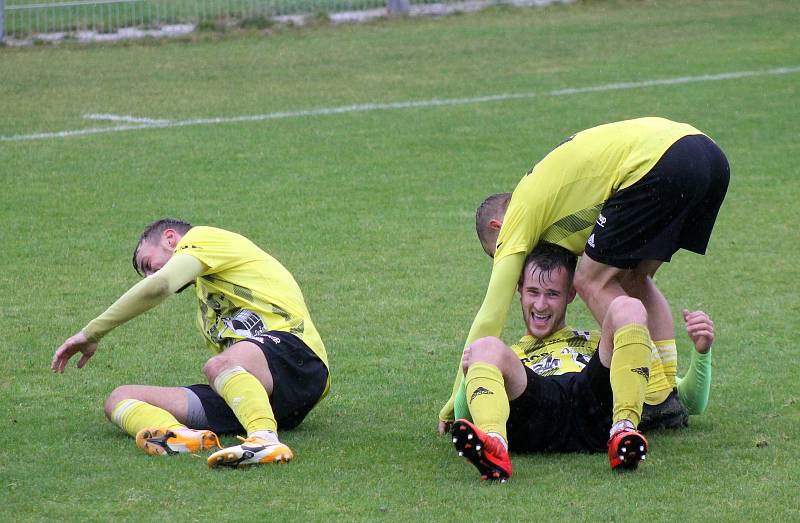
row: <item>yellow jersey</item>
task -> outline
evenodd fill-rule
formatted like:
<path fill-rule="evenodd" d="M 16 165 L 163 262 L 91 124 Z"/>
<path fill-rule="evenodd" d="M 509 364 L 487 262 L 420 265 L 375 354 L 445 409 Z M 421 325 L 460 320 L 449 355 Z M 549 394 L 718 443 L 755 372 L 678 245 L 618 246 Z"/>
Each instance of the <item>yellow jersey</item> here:
<path fill-rule="evenodd" d="M 604 203 L 615 193 L 632 185 L 650 171 L 670 146 L 683 137 L 703 133 L 690 125 L 655 117 L 647 117 L 602 125 L 582 131 L 568 138 L 535 165 L 515 188 L 500 230 L 494 262 L 498 262 L 510 254 L 528 253 L 541 241 L 556 243 L 578 255 L 583 253 L 586 242 Z"/>
<path fill-rule="evenodd" d="M 566 327 L 542 339 L 527 334 L 511 347 L 522 363 L 540 376 L 553 376 L 582 371 L 599 347 L 600 339 L 600 331 L 581 331 Z M 646 392 L 645 403 L 656 404 L 662 402 L 671 389 L 664 374 L 664 369 L 654 344 L 651 348 L 651 364 Z"/>
<path fill-rule="evenodd" d="M 187 254 L 199 259 L 207 268 L 196 278 L 195 285 L 198 302 L 197 323 L 211 352 L 219 353 L 237 340 L 262 337 L 272 330 L 292 333 L 302 340 L 328 367 L 327 352 L 311 319 L 299 286 L 286 268 L 244 236 L 213 227 L 195 226 L 183 235 L 172 255 Z"/>
<path fill-rule="evenodd" d="M 586 365 L 599 346 L 600 334 L 596 331 L 579 331 L 566 327 L 541 340 L 528 334 L 511 347 L 524 365 L 530 368 L 537 374 L 543 376 L 549 376 L 581 371 Z"/>

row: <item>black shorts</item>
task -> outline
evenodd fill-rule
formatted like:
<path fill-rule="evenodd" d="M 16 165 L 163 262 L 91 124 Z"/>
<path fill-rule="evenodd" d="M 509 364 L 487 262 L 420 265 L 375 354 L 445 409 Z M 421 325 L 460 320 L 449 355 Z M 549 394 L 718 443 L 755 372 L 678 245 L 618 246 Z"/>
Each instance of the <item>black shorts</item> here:
<path fill-rule="evenodd" d="M 689 135 L 675 142 L 645 176 L 631 186 L 617 192 L 605 202 L 585 249 L 586 254 L 595 261 L 620 268 L 631 269 L 643 260 L 657 260 L 668 262 L 676 251 L 681 248 L 701 254 L 705 253 L 718 212 L 726 193 L 729 181 L 729 166 L 725 155 L 711 139 L 703 135 Z"/>
<path fill-rule="evenodd" d="M 306 416 L 321 399 L 326 387 L 328 376 L 328 370 L 320 358 L 301 340 L 292 334 L 279 331 L 269 331 L 267 337 L 246 339 L 260 347 L 267 361 L 273 380 L 273 388 L 270 401 L 279 429 L 290 429 L 299 425 Z M 222 397 L 207 384 L 195 384 L 187 388 L 196 394 L 201 403 L 208 422 L 208 427 L 191 427 L 209 429 L 219 434 L 241 434 L 245 432 L 233 412 Z"/>
<path fill-rule="evenodd" d="M 521 396 L 510 402 L 510 414 L 507 426 L 509 449 L 515 452 L 600 452 L 606 450 L 611 424 L 613 404 L 609 369 L 603 366 L 596 352 L 582 371 L 555 376 L 540 376 L 526 366 L 527 387 Z"/>

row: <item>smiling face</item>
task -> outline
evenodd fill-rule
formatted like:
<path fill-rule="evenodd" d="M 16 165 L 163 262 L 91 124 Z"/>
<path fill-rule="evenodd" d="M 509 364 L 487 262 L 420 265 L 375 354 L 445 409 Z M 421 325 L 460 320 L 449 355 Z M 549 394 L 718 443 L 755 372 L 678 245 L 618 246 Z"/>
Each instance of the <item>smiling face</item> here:
<path fill-rule="evenodd" d="M 572 302 L 576 294 L 567 269 L 559 266 L 547 271 L 541 271 L 535 263 L 531 262 L 525 266 L 522 281 L 520 285 L 521 303 L 524 321 L 529 335 L 539 338 L 544 338 L 566 326 L 566 311 L 568 304 Z"/>

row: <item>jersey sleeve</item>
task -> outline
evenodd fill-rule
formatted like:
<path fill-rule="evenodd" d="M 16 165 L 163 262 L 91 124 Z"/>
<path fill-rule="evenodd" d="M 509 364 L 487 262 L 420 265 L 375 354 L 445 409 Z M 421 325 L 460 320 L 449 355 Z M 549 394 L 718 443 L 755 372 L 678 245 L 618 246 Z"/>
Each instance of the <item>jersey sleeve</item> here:
<path fill-rule="evenodd" d="M 172 257 L 159 271 L 140 281 L 132 287 L 99 316 L 93 320 L 82 329 L 89 340 L 98 341 L 110 331 L 161 303 L 166 298 L 194 280 L 202 271 L 205 266 L 193 257 L 177 255 Z"/>
<path fill-rule="evenodd" d="M 477 339 L 488 336 L 500 336 L 517 286 L 524 262 L 525 252 L 519 252 L 507 256 L 494 265 L 485 297 L 480 309 L 473 322 L 464 346 L 468 346 Z"/>
<path fill-rule="evenodd" d="M 693 350 L 691 354 L 690 364 L 686 374 L 683 378 L 678 379 L 677 387 L 679 398 L 686 407 L 690 415 L 703 414 L 706 410 L 710 394 L 711 376 L 711 356 L 712 348 L 706 354 L 700 354 Z"/>
<path fill-rule="evenodd" d="M 189 230 L 181 239 L 174 251 L 174 255 L 183 254 L 197 259 L 205 266 L 202 276 L 222 272 L 232 267 L 251 261 L 257 257 L 241 245 L 232 245 L 233 241 L 231 233 L 222 230 L 204 226 L 196 226 Z"/>

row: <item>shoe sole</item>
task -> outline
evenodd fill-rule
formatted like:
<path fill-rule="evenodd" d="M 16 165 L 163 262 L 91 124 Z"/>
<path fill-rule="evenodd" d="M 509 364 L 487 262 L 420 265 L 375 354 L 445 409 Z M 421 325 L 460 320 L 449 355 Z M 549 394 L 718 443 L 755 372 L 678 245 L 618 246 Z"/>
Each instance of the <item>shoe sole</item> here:
<path fill-rule="evenodd" d="M 646 460 L 647 448 L 647 444 L 645 439 L 639 434 L 632 432 L 621 439 L 618 444 L 616 453 L 620 461 L 616 466 L 612 467 L 613 470 L 633 470 L 637 469 L 641 461 Z"/>
<path fill-rule="evenodd" d="M 256 461 L 252 461 L 257 453 L 261 449 L 252 449 L 244 448 L 242 452 L 221 450 L 209 457 L 207 463 L 210 468 L 226 467 L 231 468 L 243 468 L 261 464 L 288 464 L 293 458 L 293 454 L 289 448 L 283 445 L 270 453 L 260 458 Z"/>
<path fill-rule="evenodd" d="M 142 429 L 136 436 L 136 445 L 149 455 L 161 455 L 170 456 L 182 453 L 196 453 L 201 451 L 219 447 L 216 437 L 213 433 L 204 433 L 197 448 L 190 444 L 192 442 L 183 442 L 179 448 L 175 448 L 169 443 L 169 439 L 177 436 L 171 430 L 160 428 Z"/>
<path fill-rule="evenodd" d="M 452 429 L 453 443 L 459 455 L 463 457 L 472 464 L 479 470 L 482 480 L 488 480 L 499 481 L 504 484 L 510 476 L 507 472 L 486 458 L 482 448 L 482 445 L 477 435 L 470 425 L 456 420 Z"/>
<path fill-rule="evenodd" d="M 143 450 L 146 454 L 155 456 L 158 455 L 174 455 L 180 453 L 170 448 L 167 442 L 169 438 L 174 436 L 174 432 L 163 429 L 145 429 L 138 432 L 136 436 L 136 443 L 139 448 Z"/>

